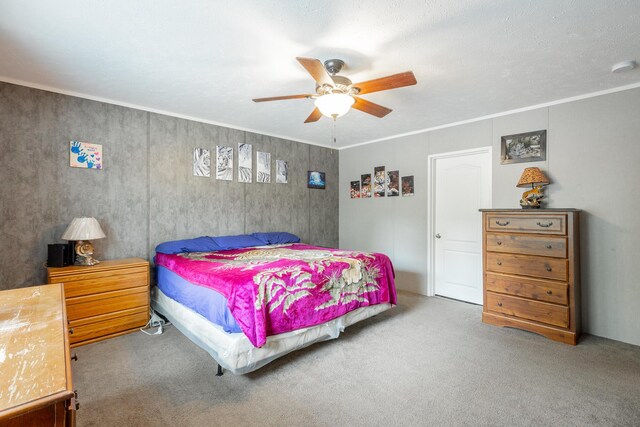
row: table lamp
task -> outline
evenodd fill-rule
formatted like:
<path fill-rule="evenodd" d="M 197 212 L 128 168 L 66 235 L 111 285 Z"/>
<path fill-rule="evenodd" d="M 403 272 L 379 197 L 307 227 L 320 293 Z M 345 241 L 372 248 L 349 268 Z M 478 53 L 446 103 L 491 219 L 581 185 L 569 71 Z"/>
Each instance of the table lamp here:
<path fill-rule="evenodd" d="M 531 190 L 525 191 L 521 197 L 520 204 L 523 209 L 536 208 L 541 208 L 540 200 L 544 197 L 543 190 L 543 185 L 548 185 L 550 182 L 547 176 L 537 167 L 529 167 L 524 170 L 516 187 L 527 187 L 531 184 Z"/>
<path fill-rule="evenodd" d="M 89 240 L 101 239 L 106 237 L 104 233 L 96 219 L 91 217 L 83 217 L 79 218 L 74 218 L 60 239 L 71 241 L 76 241 L 75 247 L 76 257 L 75 265 L 85 265 L 89 266 L 97 264 L 101 262 L 93 258 L 94 247 Z"/>

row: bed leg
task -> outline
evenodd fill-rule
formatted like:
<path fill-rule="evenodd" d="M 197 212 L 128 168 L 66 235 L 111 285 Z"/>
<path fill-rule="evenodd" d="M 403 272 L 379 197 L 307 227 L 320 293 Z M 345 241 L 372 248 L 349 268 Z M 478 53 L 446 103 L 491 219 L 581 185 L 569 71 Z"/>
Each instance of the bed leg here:
<path fill-rule="evenodd" d="M 217 372 L 216 376 L 223 376 L 223 370 L 220 364 L 218 364 L 217 368 Z"/>

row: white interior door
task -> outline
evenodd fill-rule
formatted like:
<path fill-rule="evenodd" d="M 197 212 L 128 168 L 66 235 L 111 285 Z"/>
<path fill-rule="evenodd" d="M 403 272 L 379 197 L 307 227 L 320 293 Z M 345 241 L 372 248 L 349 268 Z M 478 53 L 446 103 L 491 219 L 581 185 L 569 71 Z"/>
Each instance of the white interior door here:
<path fill-rule="evenodd" d="M 480 208 L 491 208 L 491 151 L 436 157 L 432 163 L 436 173 L 431 175 L 435 179 L 433 200 L 435 217 L 433 222 L 435 258 L 434 263 L 435 294 L 478 304 L 483 303 L 482 282 L 482 225 Z"/>

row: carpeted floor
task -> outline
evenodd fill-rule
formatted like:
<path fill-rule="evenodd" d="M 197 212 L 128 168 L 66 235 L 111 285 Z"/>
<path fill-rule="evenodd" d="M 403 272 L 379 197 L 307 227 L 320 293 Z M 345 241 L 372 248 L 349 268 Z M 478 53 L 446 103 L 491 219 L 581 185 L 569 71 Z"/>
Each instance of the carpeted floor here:
<path fill-rule="evenodd" d="M 349 328 L 339 339 L 318 344 L 284 357 L 251 374 L 215 376 L 216 362 L 171 326 L 160 337 L 137 333 L 77 348 L 79 360 L 72 364 L 81 407 L 77 414 L 78 426 L 311 426 L 532 425 L 537 426 L 640 425 L 640 347 L 586 335 L 577 347 L 556 343 L 525 331 L 483 325 L 480 320 L 481 307 L 444 299 L 401 293 L 398 307 Z"/>

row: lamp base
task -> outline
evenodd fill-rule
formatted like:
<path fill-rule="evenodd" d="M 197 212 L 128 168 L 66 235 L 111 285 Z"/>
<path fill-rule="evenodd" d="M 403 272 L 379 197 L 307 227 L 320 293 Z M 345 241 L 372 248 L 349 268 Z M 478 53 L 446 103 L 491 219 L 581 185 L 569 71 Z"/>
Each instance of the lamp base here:
<path fill-rule="evenodd" d="M 529 190 L 524 192 L 520 201 L 520 206 L 524 209 L 539 209 L 541 206 L 541 201 L 544 197 L 542 186 L 537 186 Z"/>
<path fill-rule="evenodd" d="M 92 257 L 94 249 L 90 241 L 77 241 L 75 248 L 76 256 L 75 265 L 90 266 L 98 264 L 100 261 Z"/>

